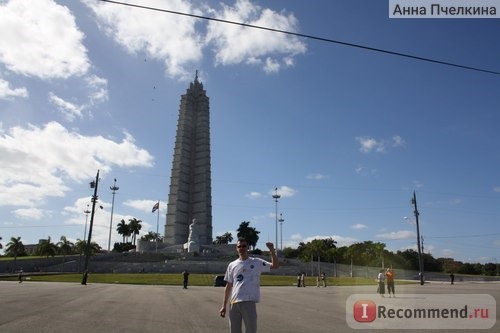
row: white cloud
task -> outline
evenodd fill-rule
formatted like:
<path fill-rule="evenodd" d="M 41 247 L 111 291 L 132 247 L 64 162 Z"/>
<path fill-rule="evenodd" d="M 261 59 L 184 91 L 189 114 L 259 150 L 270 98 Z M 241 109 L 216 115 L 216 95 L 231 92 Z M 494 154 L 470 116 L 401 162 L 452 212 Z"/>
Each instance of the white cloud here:
<path fill-rule="evenodd" d="M 287 186 L 282 186 L 277 188 L 277 192 L 281 197 L 282 198 L 287 197 L 291 197 L 297 194 L 298 192 L 298 191 Z M 274 195 L 276 192 L 276 190 L 274 189 L 267 192 L 271 195 Z"/>
<path fill-rule="evenodd" d="M 412 239 L 416 237 L 416 234 L 412 231 L 404 230 L 392 232 L 387 233 L 377 234 L 376 237 L 381 239 L 394 240 L 408 239 Z"/>
<path fill-rule="evenodd" d="M 80 105 L 66 100 L 52 92 L 49 93 L 49 102 L 56 106 L 66 120 L 72 122 L 76 119 L 82 119 L 84 115 L 84 111 L 89 110 L 90 108 L 98 103 L 107 101 L 108 97 L 107 80 L 92 74 L 84 78 L 89 91 L 88 96 L 88 103 Z"/>
<path fill-rule="evenodd" d="M 55 95 L 54 93 L 50 92 L 49 95 L 49 102 L 56 106 L 58 110 L 62 113 L 64 117 L 67 121 L 71 122 L 77 118 L 82 118 L 82 111 L 84 107 L 75 104 L 67 101 Z"/>
<path fill-rule="evenodd" d="M 93 74 L 86 77 L 85 79 L 90 90 L 91 90 L 89 95 L 90 105 L 93 105 L 99 102 L 103 102 L 108 100 L 107 79 L 99 77 Z"/>
<path fill-rule="evenodd" d="M 367 228 L 367 226 L 363 224 L 355 224 L 350 227 L 357 230 L 359 230 Z"/>
<path fill-rule="evenodd" d="M 62 197 L 69 189 L 65 182 L 70 180 L 79 182 L 95 176 L 95 170 L 109 171 L 113 165 L 124 167 L 150 167 L 153 163 L 153 157 L 145 150 L 136 146 L 133 137 L 126 133 L 122 142 L 115 142 L 100 136 L 86 137 L 74 132 L 69 131 L 57 122 L 51 122 L 42 127 L 30 125 L 26 128 L 20 127 L 14 127 L 7 131 L 0 132 L 0 156 L 2 156 L 2 171 L 0 175 L 0 205 L 34 206 L 41 203 L 48 197 Z"/>
<path fill-rule="evenodd" d="M 10 0 L 0 5 L 0 31 L 2 31 L 2 38 L 0 38 L 0 62 L 4 63 L 8 70 L 28 76 L 35 76 L 43 79 L 52 78 L 67 78 L 74 75 L 84 75 L 90 66 L 83 43 L 84 35 L 77 27 L 74 17 L 67 7 L 59 5 L 51 0 L 26 1 L 22 0 Z"/>
<path fill-rule="evenodd" d="M 149 58 L 164 61 L 167 74 L 172 77 L 187 77 L 192 78 L 192 71 L 187 72 L 186 68 L 191 64 L 199 61 L 202 57 L 202 44 L 200 35 L 196 32 L 195 25 L 198 21 L 190 17 L 113 4 L 87 0 L 85 2 L 95 13 L 101 28 L 104 31 L 127 51 L 132 54 L 145 53 Z M 187 13 L 202 14 L 198 10 L 194 9 L 188 1 L 180 0 L 167 1 L 169 10 Z M 154 0 L 146 1 L 136 0 L 134 4 L 158 8 L 166 7 L 165 1 Z"/>
<path fill-rule="evenodd" d="M 382 141 L 377 141 L 376 139 L 369 137 L 357 137 L 356 140 L 361 146 L 360 151 L 364 153 L 369 153 L 374 151 L 380 153 L 385 151 L 385 143 Z"/>
<path fill-rule="evenodd" d="M 262 64 L 263 69 L 270 74 L 276 72 L 283 66 L 293 66 L 293 56 L 305 53 L 307 47 L 300 39 L 294 36 L 252 28 L 214 22 L 210 22 L 208 26 L 207 43 L 215 45 L 215 54 L 216 64 L 229 65 L 242 63 L 255 64 Z M 222 12 L 212 11 L 220 19 L 280 30 L 295 32 L 299 23 L 293 14 L 279 13 L 253 4 L 247 0 L 237 0 L 234 6 L 223 5 Z"/>
<path fill-rule="evenodd" d="M 21 97 L 25 98 L 28 97 L 28 92 L 26 88 L 25 87 L 19 88 L 11 88 L 9 82 L 4 80 L 0 78 L 0 99 L 8 99 L 12 97 Z"/>
<path fill-rule="evenodd" d="M 128 206 L 138 210 L 141 211 L 148 213 L 152 213 L 152 209 L 154 205 L 159 201 L 157 200 L 129 200 L 122 203 L 126 206 Z M 163 202 L 160 201 L 160 206 L 159 208 L 160 212 L 166 211 L 167 204 Z"/>
<path fill-rule="evenodd" d="M 210 47 L 215 54 L 215 63 L 219 65 L 249 64 L 261 66 L 266 73 L 276 73 L 283 67 L 294 66 L 294 56 L 305 53 L 307 47 L 299 38 L 290 35 L 211 21 L 202 21 L 189 17 L 144 9 L 86 0 L 86 5 L 94 11 L 101 29 L 131 54 L 145 53 L 149 58 L 164 61 L 167 75 L 183 79 L 192 78 L 192 65 L 202 59 L 204 49 Z M 281 30 L 296 31 L 298 23 L 293 14 L 279 13 L 255 5 L 247 0 L 237 0 L 233 7 L 222 3 L 222 10 L 206 7 L 195 8 L 190 1 L 182 0 L 173 0 L 168 2 L 168 7 L 161 0 L 137 0 L 133 4 L 191 14 L 208 16 Z M 196 29 L 206 23 L 206 33 L 201 29 Z"/>
<path fill-rule="evenodd" d="M 362 176 L 376 175 L 377 174 L 377 170 L 375 169 L 369 169 L 368 167 L 362 166 L 361 165 L 357 167 L 356 166 L 355 171 L 356 173 Z"/>
<path fill-rule="evenodd" d="M 496 192 L 500 192 L 500 186 L 497 186 L 493 188 L 493 191 Z"/>
<path fill-rule="evenodd" d="M 308 179 L 317 180 L 321 180 L 327 178 L 327 176 L 319 173 L 312 173 L 314 174 L 310 174 L 305 177 Z"/>
<path fill-rule="evenodd" d="M 360 144 L 360 151 L 364 153 L 369 153 L 373 152 L 382 153 L 386 152 L 388 146 L 395 148 L 402 147 L 406 144 L 404 140 L 401 136 L 397 135 L 391 138 L 391 140 L 377 139 L 368 136 L 356 137 L 356 141 Z"/>
<path fill-rule="evenodd" d="M 275 73 L 279 72 L 280 68 L 281 67 L 279 62 L 273 59 L 268 57 L 265 62 L 264 69 L 265 72 L 269 74 L 270 73 Z"/>
<path fill-rule="evenodd" d="M 405 145 L 405 141 L 401 136 L 397 135 L 392 137 L 392 146 L 395 147 L 400 147 Z"/>
<path fill-rule="evenodd" d="M 44 218 L 44 211 L 40 209 L 36 208 L 22 208 L 15 210 L 14 213 L 17 217 L 25 219 L 34 220 L 40 220 L 43 216 Z"/>
<path fill-rule="evenodd" d="M 262 195 L 262 194 L 258 192 L 251 192 L 247 194 L 244 196 L 250 199 L 257 199 L 263 196 Z"/>

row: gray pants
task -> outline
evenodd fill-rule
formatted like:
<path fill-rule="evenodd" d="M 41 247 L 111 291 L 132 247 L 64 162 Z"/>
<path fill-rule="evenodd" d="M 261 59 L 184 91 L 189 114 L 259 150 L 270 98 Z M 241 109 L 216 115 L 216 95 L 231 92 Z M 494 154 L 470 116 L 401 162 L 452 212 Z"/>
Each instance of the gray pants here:
<path fill-rule="evenodd" d="M 242 333 L 242 321 L 244 322 L 245 328 L 245 333 L 257 333 L 257 320 L 256 303 L 251 301 L 246 302 L 240 302 L 231 304 L 229 313 L 230 331 L 232 333 Z"/>

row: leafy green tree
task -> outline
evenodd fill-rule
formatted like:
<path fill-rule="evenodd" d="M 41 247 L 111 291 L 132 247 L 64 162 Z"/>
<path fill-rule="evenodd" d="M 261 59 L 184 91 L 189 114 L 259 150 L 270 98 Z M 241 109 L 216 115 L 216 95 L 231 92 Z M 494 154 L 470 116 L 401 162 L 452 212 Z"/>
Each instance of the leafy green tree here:
<path fill-rule="evenodd" d="M 21 237 L 11 237 L 10 242 L 6 244 L 6 248 L 5 251 L 7 256 L 15 257 L 14 258 L 15 262 L 16 261 L 18 256 L 22 256 L 26 255 L 25 248 L 21 240 Z"/>
<path fill-rule="evenodd" d="M 122 235 L 123 239 L 123 243 L 125 243 L 128 238 L 131 234 L 130 228 L 128 224 L 126 223 L 124 219 L 122 219 L 117 225 L 117 229 L 116 229 L 119 234 Z"/>
<path fill-rule="evenodd" d="M 142 224 L 142 221 L 135 218 L 131 218 L 130 220 L 129 218 L 129 224 L 130 233 L 132 236 L 133 245 L 137 244 L 136 243 L 136 237 L 139 233 L 142 227 L 141 222 Z"/>
<path fill-rule="evenodd" d="M 73 253 L 74 249 L 74 244 L 68 240 L 67 240 L 66 236 L 61 236 L 59 241 L 56 245 L 58 249 L 58 253 L 63 255 L 63 259 L 62 264 L 61 271 L 64 271 L 64 267 L 65 259 L 66 255 L 71 254 Z"/>
<path fill-rule="evenodd" d="M 40 241 L 37 247 L 37 254 L 41 256 L 46 256 L 47 258 L 50 256 L 54 257 L 57 254 L 58 250 L 57 246 L 53 243 L 51 241 L 50 235 L 47 239 L 40 240 Z"/>
<path fill-rule="evenodd" d="M 320 261 L 327 261 L 330 256 L 329 250 L 336 248 L 336 242 L 331 237 L 326 239 L 315 239 L 305 244 L 300 242 L 300 259 L 304 261 L 309 261 L 312 257 Z"/>
<path fill-rule="evenodd" d="M 485 263 L 483 267 L 483 274 L 487 276 L 495 276 L 497 273 L 497 265 L 493 263 Z"/>
<path fill-rule="evenodd" d="M 0 243 L 0 249 L 4 248 L 2 247 L 4 246 Z M 2 240 L 2 237 L 0 237 L 0 242 Z"/>
<path fill-rule="evenodd" d="M 147 234 L 143 235 L 140 239 L 144 241 L 153 242 L 161 242 L 161 238 L 160 234 L 155 232 L 149 231 Z"/>
<path fill-rule="evenodd" d="M 77 239 L 77 243 L 76 241 L 74 248 L 76 253 L 85 254 L 87 241 L 83 240 Z M 90 255 L 94 255 L 100 252 L 103 249 L 95 242 L 91 242 L 90 245 Z"/>
<path fill-rule="evenodd" d="M 294 258 L 298 258 L 299 256 L 299 251 L 300 250 L 289 247 L 284 247 L 283 249 L 283 253 L 284 257 L 289 259 Z"/>
<path fill-rule="evenodd" d="M 384 252 L 385 244 L 381 243 L 375 243 L 371 241 L 367 241 L 360 243 L 355 243 L 349 246 L 348 253 L 349 256 L 352 257 L 354 264 L 366 266 L 381 266 L 381 262 L 383 253 Z"/>
<path fill-rule="evenodd" d="M 250 222 L 244 221 L 243 221 L 237 230 L 237 236 L 238 238 L 242 237 L 246 239 L 250 247 L 251 246 L 254 250 L 259 238 L 258 233 L 259 235 L 260 231 L 258 231 L 254 228 L 249 226 Z M 277 244 L 274 245 L 277 246 Z"/>
<path fill-rule="evenodd" d="M 65 257 L 66 255 L 74 253 L 74 244 L 65 237 L 67 236 L 62 236 L 61 235 L 60 240 L 56 245 L 58 248 L 58 253 L 63 255 Z"/>
<path fill-rule="evenodd" d="M 76 243 L 74 245 L 74 250 L 75 252 L 80 254 L 84 254 L 85 250 L 86 242 L 85 240 L 77 239 Z"/>
<path fill-rule="evenodd" d="M 231 241 L 232 243 L 233 238 L 232 234 L 229 232 L 227 232 L 220 236 L 216 236 L 216 238 L 213 243 L 218 245 L 229 244 Z"/>

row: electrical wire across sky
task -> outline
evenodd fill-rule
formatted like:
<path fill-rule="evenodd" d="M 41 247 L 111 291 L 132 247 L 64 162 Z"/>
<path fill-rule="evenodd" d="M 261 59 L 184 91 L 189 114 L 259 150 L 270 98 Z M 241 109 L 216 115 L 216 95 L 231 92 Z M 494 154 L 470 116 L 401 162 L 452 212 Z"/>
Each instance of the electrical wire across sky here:
<path fill-rule="evenodd" d="M 481 72 L 496 75 L 500 75 L 500 72 L 469 66 L 418 56 L 372 47 L 346 42 L 335 40 L 328 38 L 277 29 L 245 23 L 232 21 L 187 13 L 152 7 L 110 0 L 100 0 L 98 1 L 109 3 L 126 6 L 143 9 L 167 13 L 184 16 L 200 19 L 217 22 L 251 28 L 290 35 L 319 41 L 337 44 L 366 50 L 381 53 L 422 61 L 473 71 Z"/>

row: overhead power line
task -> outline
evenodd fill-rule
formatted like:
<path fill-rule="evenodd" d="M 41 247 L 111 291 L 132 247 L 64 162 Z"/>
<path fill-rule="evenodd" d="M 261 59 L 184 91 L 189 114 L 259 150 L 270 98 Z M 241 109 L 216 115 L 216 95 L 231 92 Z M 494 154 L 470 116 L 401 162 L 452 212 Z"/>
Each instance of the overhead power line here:
<path fill-rule="evenodd" d="M 267 27 L 244 23 L 209 17 L 205 16 L 186 13 L 164 9 L 110 0 L 99 0 L 102 2 L 110 3 L 120 5 L 167 13 L 184 16 L 211 21 L 251 28 L 263 30 L 290 35 L 325 42 L 337 44 L 366 50 L 376 52 L 422 61 L 464 69 L 496 75 L 500 75 L 500 72 L 469 66 L 418 56 L 372 47 L 336 40 L 328 38 L 277 29 Z"/>

